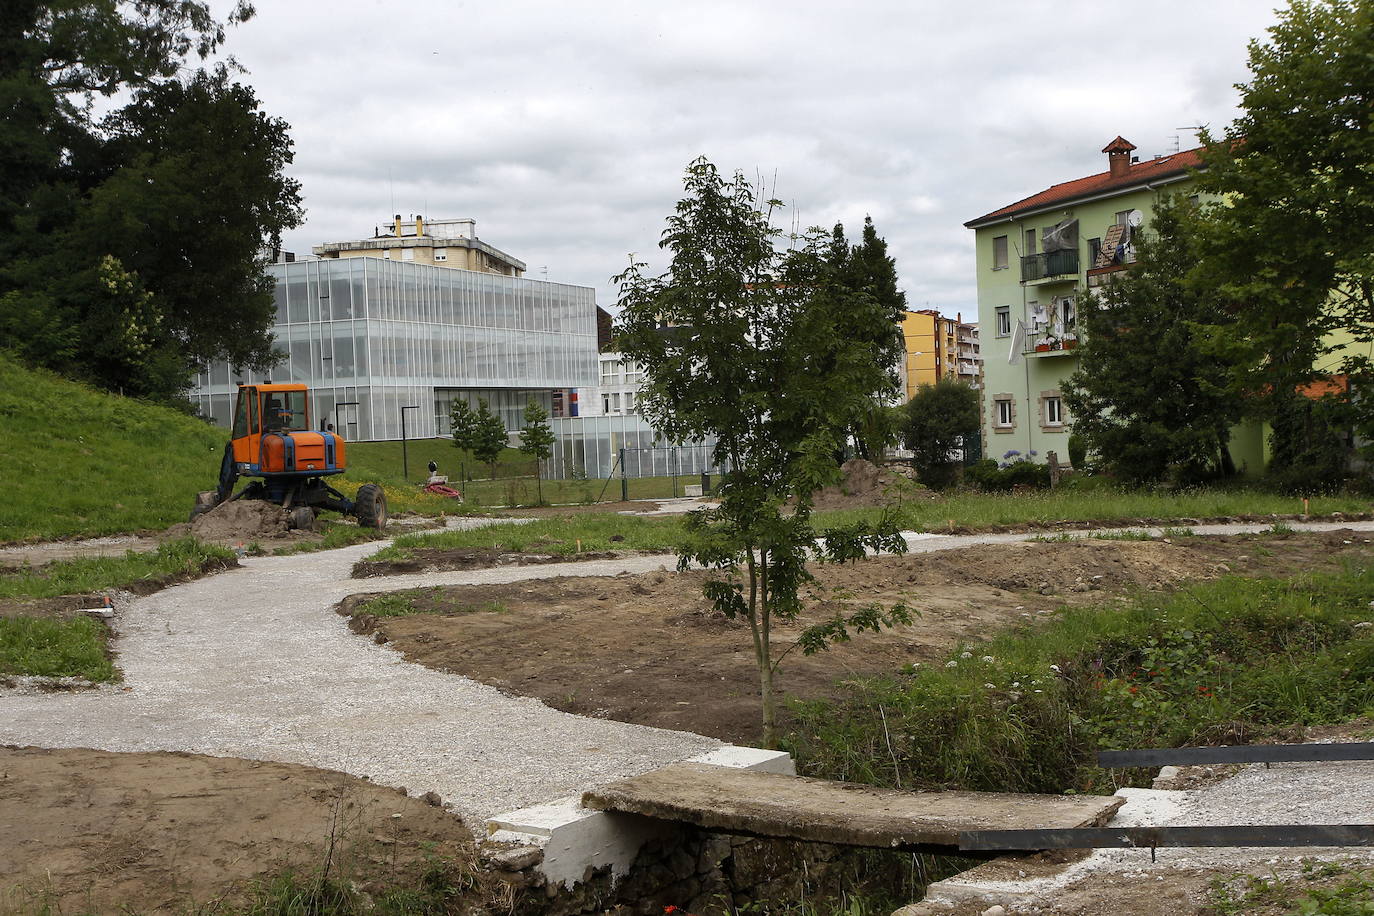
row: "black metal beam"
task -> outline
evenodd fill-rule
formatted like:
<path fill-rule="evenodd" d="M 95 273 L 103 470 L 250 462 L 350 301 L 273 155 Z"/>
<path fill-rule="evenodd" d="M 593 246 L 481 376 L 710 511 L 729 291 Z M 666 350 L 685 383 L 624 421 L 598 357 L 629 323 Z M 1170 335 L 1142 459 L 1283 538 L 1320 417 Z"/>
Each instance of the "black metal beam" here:
<path fill-rule="evenodd" d="M 1374 846 L 1374 825 L 1242 825 L 1235 826 L 1125 827 L 964 831 L 959 833 L 959 849 L 968 851 L 1114 848 L 1202 847 L 1323 847 Z"/>
<path fill-rule="evenodd" d="M 1098 765 L 1104 767 L 1145 767 L 1173 765 L 1223 764 L 1232 763 L 1374 760 L 1374 742 L 1348 742 L 1344 743 L 1228 746 L 1167 748 L 1099 751 L 1097 755 Z"/>

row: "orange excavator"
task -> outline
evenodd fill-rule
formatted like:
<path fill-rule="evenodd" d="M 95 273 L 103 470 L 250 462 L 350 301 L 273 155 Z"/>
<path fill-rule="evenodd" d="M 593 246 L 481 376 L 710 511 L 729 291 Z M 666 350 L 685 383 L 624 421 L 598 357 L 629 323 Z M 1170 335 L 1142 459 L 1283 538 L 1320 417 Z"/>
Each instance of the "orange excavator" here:
<path fill-rule="evenodd" d="M 313 429 L 307 385 L 301 384 L 266 384 L 239 386 L 230 442 L 225 447 L 217 489 L 199 494 L 191 520 L 226 501 L 236 499 L 261 499 L 280 505 L 289 511 L 289 522 L 292 528 L 312 528 L 318 511 L 324 509 L 356 517 L 360 525 L 381 529 L 387 524 L 386 499 L 379 484 L 363 484 L 352 501 L 325 482 L 325 478 L 346 471 L 345 441 L 332 431 Z M 257 478 L 237 493 L 233 492 L 240 477 Z"/>

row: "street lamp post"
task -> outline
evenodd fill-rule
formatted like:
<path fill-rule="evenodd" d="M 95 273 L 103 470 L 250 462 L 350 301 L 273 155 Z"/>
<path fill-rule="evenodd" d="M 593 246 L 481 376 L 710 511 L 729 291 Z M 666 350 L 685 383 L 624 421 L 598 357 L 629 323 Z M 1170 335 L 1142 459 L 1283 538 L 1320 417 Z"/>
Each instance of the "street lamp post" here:
<path fill-rule="evenodd" d="M 403 451 L 403 476 L 408 481 L 408 459 L 407 440 L 406 411 L 419 409 L 418 405 L 404 406 L 400 407 L 401 421 L 401 427 Z"/>

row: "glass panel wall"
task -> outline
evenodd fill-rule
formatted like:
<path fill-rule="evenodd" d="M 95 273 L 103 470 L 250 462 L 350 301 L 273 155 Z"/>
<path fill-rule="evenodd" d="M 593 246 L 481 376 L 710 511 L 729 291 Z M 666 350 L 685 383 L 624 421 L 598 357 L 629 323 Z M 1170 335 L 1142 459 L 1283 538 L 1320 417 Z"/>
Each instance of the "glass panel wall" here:
<path fill-rule="evenodd" d="M 317 397 L 316 417 L 326 416 L 321 404 L 357 400 L 360 406 L 341 408 L 349 419 L 335 422 L 344 437 L 365 440 L 399 438 L 399 407 L 419 406 L 407 414 L 407 435 L 420 437 L 446 434 L 446 424 L 438 407 L 458 390 L 484 393 L 513 431 L 521 426 L 524 405 L 532 396 L 549 408 L 551 389 L 577 389 L 597 383 L 595 295 L 591 288 L 374 258 L 347 258 L 270 265 L 269 272 L 276 280 L 277 323 L 272 328 L 284 360 L 268 373 L 253 374 L 219 363 L 201 374 L 191 395 L 204 414 L 227 426 L 227 405 L 238 384 L 271 380 L 308 383 Z"/>

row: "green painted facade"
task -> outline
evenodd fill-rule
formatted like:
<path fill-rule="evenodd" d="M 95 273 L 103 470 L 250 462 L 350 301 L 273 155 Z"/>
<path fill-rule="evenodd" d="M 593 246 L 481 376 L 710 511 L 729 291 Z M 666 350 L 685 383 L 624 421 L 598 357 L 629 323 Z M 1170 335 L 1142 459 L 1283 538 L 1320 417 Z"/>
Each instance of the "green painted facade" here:
<path fill-rule="evenodd" d="M 1010 216 L 981 218 L 966 224 L 975 230 L 979 325 L 984 365 L 983 412 L 984 456 L 1001 461 L 1021 455 L 1043 462 L 1052 450 L 1063 464 L 1068 462 L 1067 440 L 1074 420 L 1062 403 L 1062 382 L 1077 369 L 1076 303 L 1087 289 L 1109 281 L 1124 265 L 1094 270 L 1095 243 L 1108 239 L 1112 225 L 1128 220 L 1129 211 L 1139 211 L 1144 231 L 1163 194 L 1188 194 L 1192 179 L 1185 173 L 1150 181 L 1133 182 L 1109 191 L 1085 194 L 1035 208 L 1014 208 Z M 1231 451 L 1237 467 L 1256 473 L 1264 468 L 1264 436 L 1254 424 L 1234 430 Z M 1077 220 L 1077 249 L 1044 253 L 1045 231 L 1067 220 Z M 1021 358 L 1011 361 L 1019 321 L 1027 329 L 1023 345 L 1015 348 Z"/>

